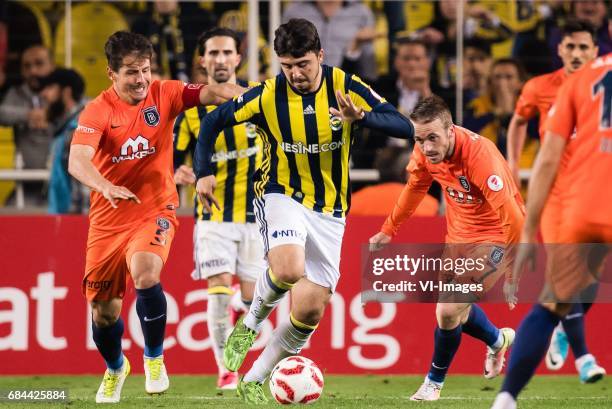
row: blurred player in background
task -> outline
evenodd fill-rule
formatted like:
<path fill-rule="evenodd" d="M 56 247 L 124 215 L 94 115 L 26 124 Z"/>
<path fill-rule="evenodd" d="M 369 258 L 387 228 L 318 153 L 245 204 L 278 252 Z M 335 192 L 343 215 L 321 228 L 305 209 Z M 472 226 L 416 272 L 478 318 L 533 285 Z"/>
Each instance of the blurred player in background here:
<path fill-rule="evenodd" d="M 528 121 L 539 113 L 540 140 L 545 141 L 545 127 L 548 114 L 557 93 L 563 82 L 572 74 L 597 56 L 598 48 L 595 42 L 595 30 L 588 22 L 570 21 L 562 29 L 562 39 L 558 47 L 558 54 L 563 62 L 563 68 L 553 72 L 533 78 L 525 85 L 517 104 L 508 132 L 508 161 L 515 177 L 518 182 L 519 160 L 526 137 Z M 596 364 L 595 358 L 590 354 L 586 344 L 584 329 L 584 315 L 591 307 L 590 303 L 574 303 L 570 311 L 555 329 L 545 361 L 548 369 L 557 370 L 563 366 L 568 355 L 568 346 L 571 346 L 576 362 L 576 366 L 581 382 L 589 383 L 602 378 L 606 371 Z M 561 195 L 567 184 L 558 177 L 552 188 L 542 215 L 540 228 L 544 243 L 558 243 L 560 231 L 562 210 Z M 570 150 L 566 150 L 559 166 L 562 170 L 569 162 Z"/>
<path fill-rule="evenodd" d="M 520 325 L 515 346 L 510 357 L 507 375 L 493 407 L 497 409 L 516 409 L 516 397 L 529 381 L 546 352 L 550 337 L 558 323 L 571 309 L 574 298 L 596 281 L 597 277 L 592 273 L 601 267 L 612 242 L 612 219 L 609 205 L 612 201 L 612 190 L 609 180 L 612 170 L 612 52 L 590 63 L 566 80 L 558 92 L 546 126 L 546 138 L 536 160 L 528 190 L 527 215 L 521 238 L 522 244 L 517 256 L 514 272 L 519 272 L 528 264 L 534 265 L 536 236 L 544 208 L 555 179 L 565 180 L 558 239 L 555 248 L 549 252 L 543 301 L 532 308 Z M 561 166 L 565 153 L 568 149 L 572 152 L 566 165 Z M 592 243 L 587 246 L 580 243 Z"/>
<path fill-rule="evenodd" d="M 211 112 L 203 121 L 201 134 L 210 138 L 199 138 L 196 149 L 197 192 L 204 197 L 204 205 L 218 204 L 213 192 L 216 184 L 212 164 L 214 137 L 223 129 L 243 121 L 252 121 L 264 130 L 264 152 L 262 165 L 255 182 L 255 211 L 270 268 L 258 278 L 250 310 L 236 325 L 227 342 L 224 352 L 224 363 L 229 370 L 235 371 L 241 366 L 264 321 L 290 289 L 292 304 L 289 320 L 280 322 L 262 353 L 237 386 L 239 395 L 250 404 L 267 402 L 262 385 L 275 365 L 283 358 L 299 353 L 317 327 L 340 276 L 339 263 L 346 216 L 350 203 L 349 159 L 353 125 L 376 128 L 392 136 L 407 138 L 412 137 L 413 129 L 409 121 L 357 77 L 334 67 L 322 65 L 324 54 L 315 25 L 304 19 L 292 19 L 278 28 L 275 33 L 274 48 L 279 57 L 282 73 Z"/>
<path fill-rule="evenodd" d="M 470 251 L 469 258 L 484 257 L 488 259 L 486 272 L 479 272 L 479 277 L 470 277 L 471 282 L 482 282 L 485 291 L 491 288 L 504 273 L 509 284 L 513 254 L 508 245 L 518 242 L 520 231 L 524 218 L 524 205 L 506 162 L 495 145 L 490 141 L 466 129 L 452 124 L 451 114 L 446 105 L 439 97 L 433 96 L 422 100 L 416 105 L 410 116 L 415 128 L 415 147 L 408 169 L 410 177 L 392 213 L 383 225 L 380 232 L 370 238 L 371 250 L 378 250 L 384 247 L 398 231 L 402 222 L 413 214 L 435 179 L 447 193 L 447 230 L 445 255 L 452 255 L 454 251 L 452 245 L 463 246 L 459 252 Z M 504 361 L 504 354 L 514 341 L 514 331 L 510 328 L 499 329 L 491 323 L 483 310 L 473 302 L 441 300 L 436 307 L 437 326 L 434 336 L 434 352 L 430 368 L 424 382 L 411 399 L 415 401 L 433 401 L 439 399 L 444 380 L 453 358 L 460 345 L 462 333 L 466 333 L 484 342 L 487 346 L 484 373 L 485 378 L 491 379 L 500 374 Z M 447 280 L 452 281 L 461 278 L 453 273 Z M 467 250 L 465 244 L 483 244 L 474 247 Z M 514 308 L 515 299 L 509 298 L 510 309 Z"/>
<path fill-rule="evenodd" d="M 163 360 L 163 343 L 166 320 L 166 299 L 160 284 L 160 275 L 178 224 L 175 215 L 178 199 L 172 171 L 172 127 L 174 120 L 184 109 L 200 104 L 207 105 L 220 103 L 244 90 L 234 85 L 196 85 L 173 81 L 151 81 L 150 62 L 153 50 L 150 42 L 143 36 L 127 32 L 115 32 L 107 41 L 105 48 L 108 64 L 107 73 L 113 84 L 83 109 L 73 137 L 69 160 L 69 173 L 92 190 L 85 274 L 81 287 L 92 308 L 92 324 L 93 338 L 108 367 L 96 396 L 96 402 L 105 403 L 118 402 L 123 384 L 130 370 L 130 364 L 122 353 L 121 342 L 124 326 L 120 314 L 128 273 L 132 278 L 136 291 L 136 308 L 145 340 L 144 367 L 146 377 L 145 390 L 149 393 L 162 393 L 170 386 Z"/>
<path fill-rule="evenodd" d="M 263 244 L 257 228 L 253 209 L 254 189 L 252 178 L 255 171 L 261 164 L 261 141 L 256 126 L 250 123 L 243 123 L 223 130 L 216 140 L 213 157 L 214 174 L 216 178 L 220 209 L 213 208 L 209 214 L 196 194 L 195 201 L 196 224 L 194 234 L 194 251 L 197 279 L 207 279 L 208 291 L 207 324 L 219 373 L 217 389 L 236 389 L 238 378 L 237 372 L 228 371 L 223 364 L 223 349 L 232 327 L 229 304 L 234 300 L 232 308 L 243 313 L 247 311 L 251 303 L 255 281 L 266 269 Z M 215 28 L 204 33 L 199 40 L 200 63 L 207 73 L 206 84 L 236 83 L 236 69 L 240 62 L 238 35 L 234 31 L 224 28 Z M 216 106 L 193 107 L 178 116 L 175 126 L 174 161 L 175 170 L 175 183 L 180 184 L 195 184 L 195 175 L 192 168 L 183 164 L 189 151 L 193 151 L 200 129 L 200 123 Z M 233 296 L 232 275 L 237 275 L 240 280 L 240 290 Z M 245 87 L 250 84 L 238 81 L 240 85 Z"/>

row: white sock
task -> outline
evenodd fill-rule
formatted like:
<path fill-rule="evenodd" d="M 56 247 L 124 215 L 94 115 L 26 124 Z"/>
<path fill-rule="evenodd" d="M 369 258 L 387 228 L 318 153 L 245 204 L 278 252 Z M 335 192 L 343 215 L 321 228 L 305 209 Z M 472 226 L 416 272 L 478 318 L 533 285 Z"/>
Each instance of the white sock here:
<path fill-rule="evenodd" d="M 265 273 L 260 275 L 256 282 L 253 300 L 243 323 L 247 327 L 258 333 L 264 320 L 267 318 L 293 284 L 279 282 L 273 275 L 268 268 Z M 279 284 L 274 284 L 275 281 Z"/>
<path fill-rule="evenodd" d="M 270 341 L 244 377 L 244 382 L 254 382 L 263 383 L 269 375 L 276 364 L 283 359 L 290 356 L 299 354 L 301 350 L 315 330 L 313 329 L 308 332 L 299 329 L 290 321 L 281 324 L 276 328 Z"/>
<path fill-rule="evenodd" d="M 217 365 L 220 373 L 225 372 L 223 361 L 223 352 L 226 341 L 231 331 L 232 327 L 228 308 L 231 296 L 227 293 L 212 292 L 208 294 L 207 325 L 211 340 L 212 347 Z M 209 291 L 218 289 L 221 287 L 213 287 Z"/>
<path fill-rule="evenodd" d="M 500 392 L 497 396 L 495 400 L 491 409 L 516 409 L 517 406 L 516 401 L 510 393 L 506 392 Z"/>
<path fill-rule="evenodd" d="M 503 344 L 503 334 L 500 328 L 499 333 L 497 339 L 493 345 L 492 344 L 491 348 L 496 351 L 500 349 L 498 348 L 501 348 Z"/>

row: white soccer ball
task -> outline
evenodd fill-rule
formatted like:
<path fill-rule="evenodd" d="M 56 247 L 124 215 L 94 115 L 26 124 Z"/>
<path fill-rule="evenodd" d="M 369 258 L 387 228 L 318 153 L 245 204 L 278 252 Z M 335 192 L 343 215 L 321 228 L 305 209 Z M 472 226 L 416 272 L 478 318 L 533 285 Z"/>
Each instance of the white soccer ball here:
<path fill-rule="evenodd" d="M 269 386 L 272 395 L 278 403 L 285 404 L 308 404 L 316 402 L 322 394 L 324 383 L 322 372 L 312 360 L 299 356 L 293 356 L 281 360 L 273 369 L 270 376 Z"/>

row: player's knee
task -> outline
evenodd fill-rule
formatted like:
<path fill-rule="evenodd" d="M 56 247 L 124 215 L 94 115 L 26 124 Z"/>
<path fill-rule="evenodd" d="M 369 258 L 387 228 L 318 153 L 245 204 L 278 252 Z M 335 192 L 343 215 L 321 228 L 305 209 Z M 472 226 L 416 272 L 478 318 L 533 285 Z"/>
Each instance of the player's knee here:
<path fill-rule="evenodd" d="M 293 318 L 300 323 L 310 326 L 315 326 L 319 323 L 322 318 L 324 311 L 324 306 L 309 306 L 311 307 L 302 308 L 298 311 L 292 311 Z"/>
<path fill-rule="evenodd" d="M 282 282 L 289 283 L 295 283 L 301 279 L 304 275 L 305 268 L 304 249 L 298 246 L 291 245 L 286 247 L 280 246 L 271 250 L 268 255 L 268 259 L 271 270 L 275 278 Z"/>
<path fill-rule="evenodd" d="M 452 329 L 457 327 L 460 323 L 461 313 L 451 304 L 438 304 L 436 308 L 436 314 L 438 325 L 441 329 Z"/>
<path fill-rule="evenodd" d="M 160 282 L 160 275 L 163 263 L 160 257 L 155 254 L 144 252 L 138 252 L 133 255 L 130 264 L 132 277 L 136 289 L 146 289 L 152 287 Z"/>
<path fill-rule="evenodd" d="M 97 328 L 102 328 L 107 327 L 113 325 L 119 319 L 120 313 L 109 310 L 97 309 L 93 309 L 92 316 L 93 321 Z"/>
<path fill-rule="evenodd" d="M 207 280 L 208 286 L 208 288 L 217 287 L 231 287 L 232 279 L 232 277 L 230 273 L 221 273 L 209 277 Z"/>

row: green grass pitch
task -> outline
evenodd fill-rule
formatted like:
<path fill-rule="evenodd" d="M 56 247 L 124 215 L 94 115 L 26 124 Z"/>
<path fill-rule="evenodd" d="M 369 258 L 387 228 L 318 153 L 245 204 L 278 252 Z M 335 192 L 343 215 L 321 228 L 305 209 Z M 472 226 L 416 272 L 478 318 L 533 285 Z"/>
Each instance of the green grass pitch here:
<path fill-rule="evenodd" d="M 500 385 L 501 379 L 489 381 L 477 376 L 450 375 L 447 379 L 440 402 L 409 402 L 408 396 L 417 389 L 422 380 L 423 376 L 382 376 L 378 375 L 350 376 L 330 376 L 325 377 L 324 396 L 311 408 L 348 408 L 353 409 L 378 408 L 442 408 L 446 409 L 465 408 L 470 409 L 489 408 Z M 123 390 L 121 403 L 113 407 L 128 408 L 222 408 L 227 409 L 249 407 L 240 402 L 233 392 L 219 392 L 214 388 L 215 376 L 171 376 L 171 386 L 168 392 L 160 396 L 148 396 L 144 390 L 144 378 L 140 374 L 128 377 Z M 612 408 L 612 379 L 608 378 L 594 385 L 581 385 L 576 376 L 537 376 L 528 386 L 519 400 L 519 408 L 573 408 Z M 0 389 L 4 395 L 10 389 L 35 389 L 66 388 L 69 392 L 69 402 L 54 404 L 46 402 L 30 403 L 22 402 L 18 403 L 0 402 L 0 407 L 21 409 L 32 408 L 101 408 L 94 401 L 95 394 L 102 376 L 56 376 L 0 377 Z M 271 404 L 259 407 L 279 407 L 271 398 Z"/>

